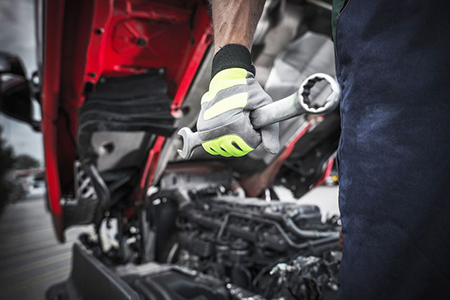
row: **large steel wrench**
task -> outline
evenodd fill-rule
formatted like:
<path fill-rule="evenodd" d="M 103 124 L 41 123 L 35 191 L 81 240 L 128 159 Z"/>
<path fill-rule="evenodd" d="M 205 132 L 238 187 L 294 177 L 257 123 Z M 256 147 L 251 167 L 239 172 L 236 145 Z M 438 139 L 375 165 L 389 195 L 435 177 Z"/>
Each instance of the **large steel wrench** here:
<path fill-rule="evenodd" d="M 329 75 L 321 73 L 317 73 L 310 76 L 304 80 L 297 92 L 283 99 L 279 100 L 255 110 L 251 113 L 250 117 L 252 125 L 256 129 L 278 122 L 285 120 L 304 114 L 326 114 L 334 110 L 338 105 L 341 93 L 339 85 L 334 78 Z M 189 159 L 193 155 L 194 149 L 201 145 L 202 143 L 198 132 L 192 132 L 190 128 L 184 127 L 179 130 L 178 134 L 182 137 L 183 141 L 182 149 L 177 150 L 180 156 L 184 159 Z M 312 87 L 320 81 L 326 81 L 332 91 L 327 97 L 324 105 L 319 107 L 311 107 L 309 104 L 313 102 L 309 99 Z"/>

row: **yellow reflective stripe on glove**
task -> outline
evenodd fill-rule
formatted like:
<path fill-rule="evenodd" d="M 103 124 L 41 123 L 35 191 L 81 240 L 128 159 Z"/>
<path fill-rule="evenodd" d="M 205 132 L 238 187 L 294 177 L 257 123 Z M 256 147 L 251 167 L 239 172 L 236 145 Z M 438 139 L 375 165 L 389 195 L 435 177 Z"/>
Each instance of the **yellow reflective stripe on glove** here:
<path fill-rule="evenodd" d="M 226 98 L 215 104 L 206 110 L 204 114 L 203 113 L 204 120 L 208 120 L 220 115 L 221 114 L 233 109 L 239 108 L 243 108 L 246 106 L 248 97 L 248 93 L 241 93 Z"/>
<path fill-rule="evenodd" d="M 212 101 L 216 97 L 217 93 L 228 88 L 239 85 L 246 85 L 247 83 L 246 79 L 247 73 L 246 69 L 236 68 L 232 68 L 221 71 L 211 80 L 209 87 L 209 91 L 202 96 L 201 104 Z"/>

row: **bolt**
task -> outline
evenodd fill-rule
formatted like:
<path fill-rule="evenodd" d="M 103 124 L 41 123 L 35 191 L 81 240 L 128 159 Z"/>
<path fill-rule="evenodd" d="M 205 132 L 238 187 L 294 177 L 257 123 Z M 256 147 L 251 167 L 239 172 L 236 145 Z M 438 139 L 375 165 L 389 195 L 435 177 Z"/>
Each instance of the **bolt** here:
<path fill-rule="evenodd" d="M 141 47 L 145 47 L 147 44 L 147 40 L 144 38 L 141 37 L 137 39 L 136 44 Z"/>
<path fill-rule="evenodd" d="M 104 33 L 105 32 L 104 28 L 98 28 L 94 30 L 95 34 L 98 34 L 99 35 Z"/>

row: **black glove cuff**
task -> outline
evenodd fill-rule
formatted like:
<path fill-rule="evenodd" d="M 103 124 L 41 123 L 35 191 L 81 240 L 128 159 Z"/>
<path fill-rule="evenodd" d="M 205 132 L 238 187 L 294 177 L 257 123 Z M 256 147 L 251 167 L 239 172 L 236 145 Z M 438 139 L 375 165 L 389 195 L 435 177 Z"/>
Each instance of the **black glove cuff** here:
<path fill-rule="evenodd" d="M 223 70 L 231 68 L 242 68 L 247 70 L 255 75 L 255 68 L 252 63 L 251 53 L 245 46 L 238 44 L 227 44 L 218 51 L 215 55 L 213 59 L 212 68 L 212 78 L 218 73 Z"/>

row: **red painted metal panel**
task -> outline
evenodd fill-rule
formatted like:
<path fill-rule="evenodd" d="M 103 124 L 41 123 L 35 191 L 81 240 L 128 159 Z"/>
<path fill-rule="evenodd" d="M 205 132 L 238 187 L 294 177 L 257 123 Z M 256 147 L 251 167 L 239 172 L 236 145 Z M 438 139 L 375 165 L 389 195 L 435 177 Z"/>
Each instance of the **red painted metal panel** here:
<path fill-rule="evenodd" d="M 143 172 L 141 178 L 138 195 L 138 201 L 145 198 L 146 193 L 149 187 L 152 185 L 154 176 L 159 160 L 162 149 L 165 141 L 165 137 L 158 137 L 148 155 L 146 164 Z"/>
<path fill-rule="evenodd" d="M 151 69 L 165 68 L 169 89 L 169 94 L 173 97 L 177 95 L 176 99 L 182 99 L 211 41 L 212 34 L 210 18 L 208 14 L 208 4 L 203 1 L 184 1 L 182 6 L 179 1 L 165 1 L 164 4 L 154 1 L 115 0 L 95 0 L 94 29 L 91 34 L 91 42 L 89 48 L 85 81 L 95 83 L 100 77 L 121 76 L 141 73 Z M 181 81 L 183 84 L 183 91 L 179 93 Z"/>
<path fill-rule="evenodd" d="M 42 119 L 42 128 L 44 139 L 46 174 L 48 189 L 48 199 L 53 218 L 54 227 L 58 240 L 64 242 L 62 212 L 60 204 L 60 198 L 61 194 L 57 156 L 57 148 L 58 150 L 56 121 L 58 116 L 58 105 L 60 81 L 61 57 L 62 31 L 62 27 L 64 11 L 64 1 L 58 0 L 47 0 L 45 6 L 45 13 L 46 19 L 44 25 L 45 30 L 44 45 L 43 78 L 42 93 L 41 97 L 43 114 Z"/>
<path fill-rule="evenodd" d="M 43 81 L 42 91 L 43 129 L 49 200 L 57 236 L 60 241 L 64 240 L 63 232 L 64 228 L 63 213 L 60 204 L 61 195 L 73 195 L 73 163 L 76 157 L 75 137 L 77 125 L 77 109 L 83 104 L 86 86 L 93 91 L 100 77 L 121 76 L 141 73 L 150 69 L 161 68 L 165 69 L 169 96 L 173 98 L 172 109 L 175 114 L 180 107 L 208 48 L 212 41 L 211 21 L 208 12 L 208 2 L 200 0 L 84 0 L 75 1 L 46 0 L 45 7 Z M 164 138 L 159 137 L 154 147 L 149 152 L 148 165 L 142 177 L 151 183 L 156 168 Z"/>

